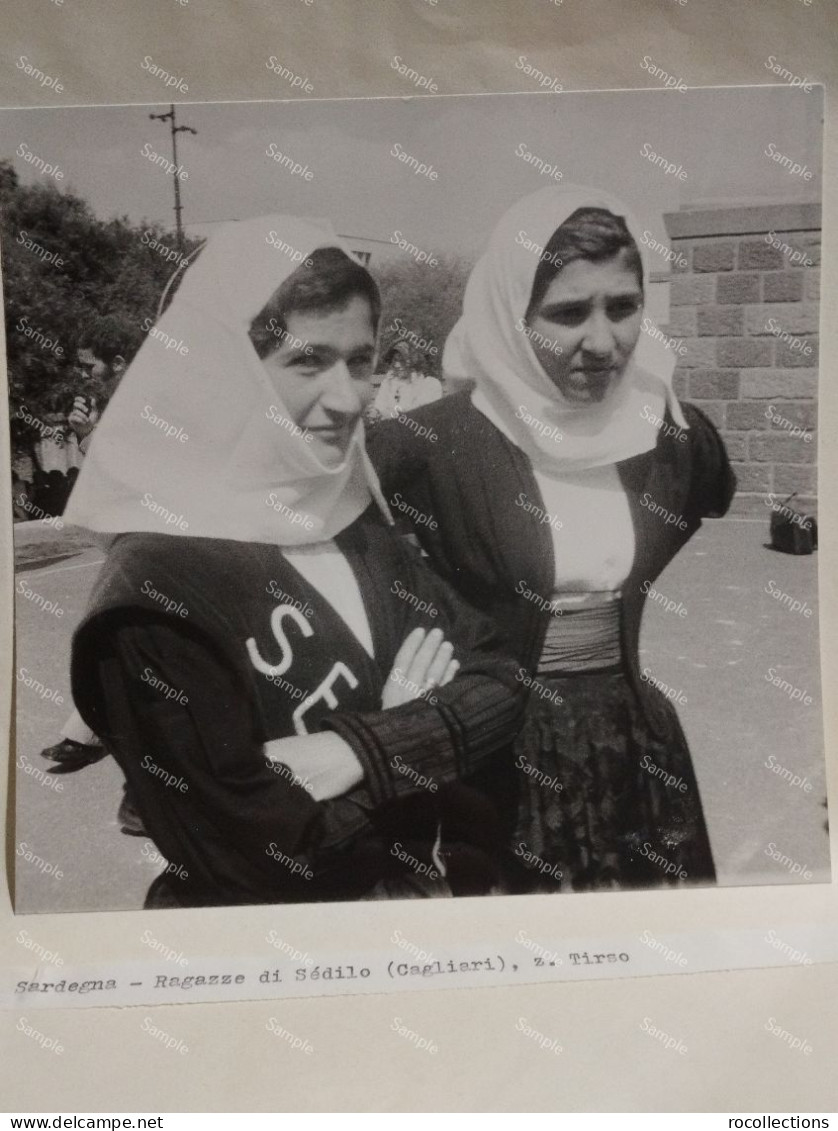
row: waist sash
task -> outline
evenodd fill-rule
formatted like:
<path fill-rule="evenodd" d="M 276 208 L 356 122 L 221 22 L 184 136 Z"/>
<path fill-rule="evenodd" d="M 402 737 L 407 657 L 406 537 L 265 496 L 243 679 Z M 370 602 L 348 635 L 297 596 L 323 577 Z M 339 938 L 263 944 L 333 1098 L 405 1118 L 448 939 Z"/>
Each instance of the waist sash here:
<path fill-rule="evenodd" d="M 620 670 L 622 665 L 620 629 L 621 594 L 618 590 L 592 593 L 566 593 L 551 597 L 552 612 L 537 670 L 539 676 L 561 676 L 587 672 Z"/>

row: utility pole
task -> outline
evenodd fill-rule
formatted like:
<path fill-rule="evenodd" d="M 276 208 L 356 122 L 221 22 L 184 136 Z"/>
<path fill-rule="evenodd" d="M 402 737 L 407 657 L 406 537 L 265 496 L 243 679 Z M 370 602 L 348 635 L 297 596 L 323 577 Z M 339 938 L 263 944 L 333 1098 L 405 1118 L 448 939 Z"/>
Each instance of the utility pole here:
<path fill-rule="evenodd" d="M 176 169 L 178 164 L 177 151 L 177 133 L 182 132 L 188 132 L 196 136 L 198 131 L 188 126 L 176 126 L 175 105 L 170 103 L 170 111 L 165 114 L 149 114 L 149 118 L 153 120 L 159 120 L 163 122 L 170 121 L 173 155 L 173 162 Z M 180 179 L 176 171 L 173 177 L 174 188 L 177 241 L 179 250 L 184 251 L 184 237 L 181 216 L 182 208 L 180 196 Z"/>

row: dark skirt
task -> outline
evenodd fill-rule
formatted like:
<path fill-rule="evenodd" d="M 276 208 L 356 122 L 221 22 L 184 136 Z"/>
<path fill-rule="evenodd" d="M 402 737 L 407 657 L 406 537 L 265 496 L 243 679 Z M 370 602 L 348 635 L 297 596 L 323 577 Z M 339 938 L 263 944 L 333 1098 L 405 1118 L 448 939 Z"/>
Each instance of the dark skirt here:
<path fill-rule="evenodd" d="M 513 853 L 526 891 L 558 892 L 684 886 L 715 883 L 715 870 L 696 780 L 687 743 L 672 705 L 652 686 L 648 694 L 660 695 L 672 725 L 665 740 L 656 737 L 624 672 L 538 675 L 539 686 L 533 686 L 524 724 L 515 744 L 515 765 L 520 778 L 521 798 Z"/>

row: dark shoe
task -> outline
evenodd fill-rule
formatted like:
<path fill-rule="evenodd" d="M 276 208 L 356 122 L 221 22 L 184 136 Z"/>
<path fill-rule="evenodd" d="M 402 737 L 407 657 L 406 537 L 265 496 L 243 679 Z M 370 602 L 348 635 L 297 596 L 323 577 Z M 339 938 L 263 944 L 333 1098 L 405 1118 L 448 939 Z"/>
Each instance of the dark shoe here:
<path fill-rule="evenodd" d="M 123 834 L 133 836 L 148 836 L 141 817 L 134 804 L 132 797 L 126 788 L 118 811 L 117 818 Z"/>
<path fill-rule="evenodd" d="M 108 753 L 101 744 L 84 744 L 65 737 L 61 742 L 43 749 L 40 753 L 43 758 L 58 764 L 50 773 L 67 773 L 74 772 L 103 759 Z"/>

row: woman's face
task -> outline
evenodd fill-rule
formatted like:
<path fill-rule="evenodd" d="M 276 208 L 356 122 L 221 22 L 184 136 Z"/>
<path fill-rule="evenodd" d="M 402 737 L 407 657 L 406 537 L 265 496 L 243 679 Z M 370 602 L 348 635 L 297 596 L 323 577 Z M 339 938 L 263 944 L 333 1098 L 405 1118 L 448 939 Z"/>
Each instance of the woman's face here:
<path fill-rule="evenodd" d="M 643 302 L 643 292 L 635 271 L 627 265 L 627 251 L 623 248 L 616 256 L 597 262 L 583 259 L 571 261 L 554 277 L 540 303 L 526 319 L 527 335 L 546 374 L 567 402 L 581 406 L 600 402 L 614 392 L 626 368 L 639 336 Z"/>
<path fill-rule="evenodd" d="M 325 466 L 337 466 L 342 462 L 361 414 L 372 395 L 371 381 L 376 336 L 369 300 L 357 295 L 351 297 L 343 308 L 326 313 L 292 311 L 285 319 L 287 334 L 280 347 L 261 362 L 282 404 L 295 424 L 311 433 L 310 448 Z"/>

